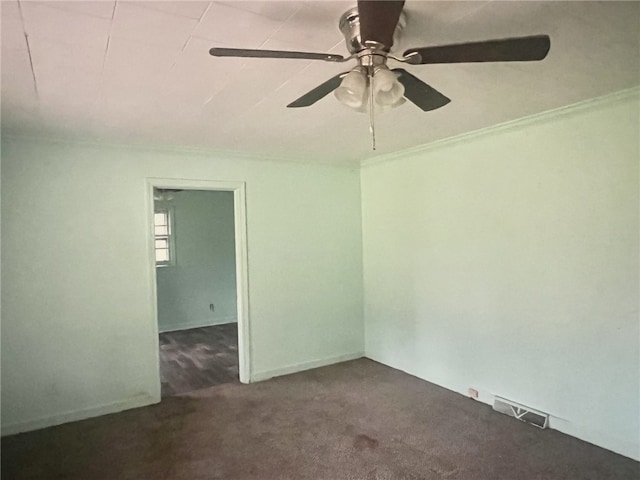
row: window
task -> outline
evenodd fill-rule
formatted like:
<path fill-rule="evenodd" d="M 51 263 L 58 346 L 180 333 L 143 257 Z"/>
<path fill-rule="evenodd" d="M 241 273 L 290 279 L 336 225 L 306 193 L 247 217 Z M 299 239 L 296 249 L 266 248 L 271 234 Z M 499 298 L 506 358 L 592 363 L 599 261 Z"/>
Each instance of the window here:
<path fill-rule="evenodd" d="M 159 266 L 170 265 L 175 263 L 175 251 L 173 247 L 174 240 L 172 235 L 172 216 L 170 210 L 166 209 L 160 209 L 154 211 L 154 235 L 155 255 L 156 265 Z"/>

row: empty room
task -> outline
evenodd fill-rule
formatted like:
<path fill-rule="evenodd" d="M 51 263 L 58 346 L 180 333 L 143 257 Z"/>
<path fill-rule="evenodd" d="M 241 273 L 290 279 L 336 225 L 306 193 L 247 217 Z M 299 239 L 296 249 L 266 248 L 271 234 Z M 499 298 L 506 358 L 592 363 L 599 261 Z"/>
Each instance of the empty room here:
<path fill-rule="evenodd" d="M 1 475 L 3 480 L 416 479 L 483 480 L 640 479 L 640 2 L 524 1 L 57 1 L 1 0 Z"/>

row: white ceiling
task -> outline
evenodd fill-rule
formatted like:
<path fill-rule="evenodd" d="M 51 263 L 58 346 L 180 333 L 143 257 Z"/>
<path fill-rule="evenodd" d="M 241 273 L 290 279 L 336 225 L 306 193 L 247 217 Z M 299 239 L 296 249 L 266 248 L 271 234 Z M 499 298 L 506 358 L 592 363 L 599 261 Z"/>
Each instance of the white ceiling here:
<path fill-rule="evenodd" d="M 219 2 L 32 1 L 2 0 L 2 132 L 120 143 L 200 147 L 298 160 L 344 163 L 412 147 L 592 98 L 640 84 L 640 2 L 559 2 L 509 1 L 437 2 L 406 0 L 407 26 L 395 52 L 411 47 L 545 33 L 551 36 L 551 51 L 543 62 L 412 66 L 404 67 L 453 100 L 444 108 L 426 113 L 409 103 L 377 117 L 377 152 L 371 151 L 367 116 L 344 108 L 331 94 L 309 108 L 286 109 L 288 103 L 352 64 L 289 60 L 214 58 L 207 53 L 212 46 L 300 50 L 347 54 L 337 23 L 339 16 L 356 2 L 307 1 Z"/>

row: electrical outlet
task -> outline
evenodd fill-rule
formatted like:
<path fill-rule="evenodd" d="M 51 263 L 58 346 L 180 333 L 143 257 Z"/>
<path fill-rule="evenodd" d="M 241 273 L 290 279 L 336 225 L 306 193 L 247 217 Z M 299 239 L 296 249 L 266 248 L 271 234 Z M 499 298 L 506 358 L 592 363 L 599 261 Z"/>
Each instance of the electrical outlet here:
<path fill-rule="evenodd" d="M 478 391 L 472 388 L 469 388 L 468 391 L 468 396 L 471 398 L 477 399 L 479 394 L 478 395 Z"/>
<path fill-rule="evenodd" d="M 214 305 L 212 302 L 209 306 L 209 309 L 213 312 L 215 309 Z"/>

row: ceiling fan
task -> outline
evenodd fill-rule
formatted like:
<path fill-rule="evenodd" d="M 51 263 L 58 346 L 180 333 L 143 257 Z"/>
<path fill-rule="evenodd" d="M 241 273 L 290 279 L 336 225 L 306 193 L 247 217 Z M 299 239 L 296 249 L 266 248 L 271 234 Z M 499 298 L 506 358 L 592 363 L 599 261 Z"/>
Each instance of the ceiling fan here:
<path fill-rule="evenodd" d="M 289 104 L 289 108 L 306 107 L 312 105 L 333 91 L 342 103 L 359 111 L 369 111 L 371 129 L 374 149 L 375 141 L 373 118 L 374 109 L 383 110 L 397 106 L 408 100 L 424 111 L 435 110 L 449 103 L 450 99 L 404 69 L 400 68 L 389 69 L 386 63 L 388 59 L 412 65 L 479 62 L 537 61 L 545 58 L 550 48 L 550 39 L 548 35 L 538 35 L 434 46 L 410 48 L 399 57 L 390 53 L 395 38 L 405 25 L 403 9 L 405 0 L 358 0 L 357 6 L 344 13 L 340 18 L 339 27 L 344 36 L 350 56 L 346 57 L 336 54 L 290 51 L 223 48 L 211 48 L 209 54 L 218 57 L 246 57 L 318 60 L 343 63 L 354 59 L 359 63 L 352 70 L 336 75 Z"/>

